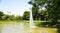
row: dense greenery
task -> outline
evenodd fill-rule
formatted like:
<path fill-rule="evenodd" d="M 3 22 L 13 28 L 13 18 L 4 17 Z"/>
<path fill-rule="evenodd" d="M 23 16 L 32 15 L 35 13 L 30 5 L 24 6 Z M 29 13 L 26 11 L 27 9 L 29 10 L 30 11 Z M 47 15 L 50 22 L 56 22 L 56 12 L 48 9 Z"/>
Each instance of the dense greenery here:
<path fill-rule="evenodd" d="M 2 20 L 2 16 L 4 15 L 3 12 L 0 11 L 0 20 Z"/>
<path fill-rule="evenodd" d="M 59 27 L 60 29 L 60 22 L 56 22 L 56 24 L 54 25 L 51 24 L 54 22 L 41 22 L 37 24 L 35 24 L 39 27 L 45 27 L 54 28 L 58 28 Z"/>
<path fill-rule="evenodd" d="M 56 23 L 60 22 L 57 20 L 60 20 L 60 0 L 32 0 L 28 3 L 34 6 L 32 6 L 32 11 L 33 13 L 33 8 L 36 9 L 36 8 L 38 9 L 34 11 L 36 12 L 40 11 L 38 10 L 44 8 L 47 10 L 48 14 L 48 20 L 52 21 L 48 24 L 47 22 L 47 24 L 52 26 L 55 25 L 56 25 Z M 55 26 L 59 29 L 57 30 L 60 31 L 60 26 L 59 28 L 60 24 L 59 23 L 59 26 Z M 45 24 L 44 22 L 43 24 Z M 59 31 L 58 33 L 60 33 Z M 38 16 L 38 13 L 37 14 Z M 42 19 L 43 19 L 43 18 L 42 17 Z M 51 24 L 51 22 L 52 22 L 52 23 Z M 49 27 L 50 27 L 50 26 L 49 25 Z"/>
<path fill-rule="evenodd" d="M 36 9 L 37 7 L 37 10 L 34 11 L 38 12 L 39 10 L 39 9 L 44 8 L 46 8 L 49 16 L 48 18 L 50 18 L 48 19 L 54 22 L 58 22 L 58 21 L 60 18 L 60 3 L 59 5 L 60 1 L 60 0 L 32 0 L 28 3 L 34 6 L 32 8 L 32 11 L 35 10 L 33 8 L 35 8 Z M 33 13 L 34 13 L 35 12 L 33 12 Z M 38 13 L 37 14 L 38 16 Z"/>
<path fill-rule="evenodd" d="M 5 14 L 1 11 L 0 12 L 0 20 L 29 20 L 30 18 L 30 12 L 29 11 L 25 11 L 23 15 L 24 16 L 17 16 Z M 42 11 L 41 9 L 38 13 L 38 17 L 37 14 L 32 16 L 35 16 L 33 17 L 35 21 L 36 20 L 44 20 L 42 21 L 47 20 L 48 20 L 48 14 L 46 10 L 47 9 L 43 9 Z M 37 17 L 38 18 L 35 17 L 36 15 Z"/>
<path fill-rule="evenodd" d="M 0 20 L 22 20 L 22 17 L 21 16 L 17 16 L 5 14 L 1 11 L 0 12 Z"/>
<path fill-rule="evenodd" d="M 42 18 L 43 21 L 45 19 L 45 20 L 48 20 L 51 21 L 52 23 L 50 24 L 55 25 L 57 21 L 58 22 L 59 19 L 60 19 L 60 4 L 59 3 L 60 3 L 60 0 L 31 0 L 29 3 L 29 4 L 34 5 L 32 6 L 32 11 L 34 13 L 33 11 L 35 9 L 35 12 L 37 12 L 37 13 L 34 14 L 38 17 L 38 12 L 40 9 L 45 8 L 46 10 L 47 15 L 45 13 L 42 14 L 42 11 L 41 11 L 41 16 L 42 16 L 41 18 Z M 35 8 L 33 9 L 33 8 Z M 37 14 L 37 15 L 36 14 Z M 45 15 L 46 15 L 46 16 Z M 40 16 L 39 16 L 40 17 Z"/>
<path fill-rule="evenodd" d="M 30 16 L 30 12 L 29 11 L 25 11 L 23 15 L 23 20 L 29 20 Z"/>

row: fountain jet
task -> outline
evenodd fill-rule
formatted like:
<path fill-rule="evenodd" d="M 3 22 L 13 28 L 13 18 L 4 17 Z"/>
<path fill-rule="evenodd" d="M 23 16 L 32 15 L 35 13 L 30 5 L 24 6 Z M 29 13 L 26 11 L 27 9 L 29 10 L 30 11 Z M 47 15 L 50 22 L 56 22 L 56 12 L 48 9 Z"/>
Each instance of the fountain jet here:
<path fill-rule="evenodd" d="M 35 28 L 36 27 L 33 22 L 32 10 L 31 12 L 30 10 L 30 28 Z"/>

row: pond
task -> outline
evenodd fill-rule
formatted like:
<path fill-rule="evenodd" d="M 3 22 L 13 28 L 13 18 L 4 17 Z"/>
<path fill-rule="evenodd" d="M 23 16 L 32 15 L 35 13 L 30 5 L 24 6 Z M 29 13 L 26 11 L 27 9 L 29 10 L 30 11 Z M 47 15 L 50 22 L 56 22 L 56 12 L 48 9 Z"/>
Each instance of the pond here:
<path fill-rule="evenodd" d="M 55 28 L 41 28 L 43 27 L 31 28 L 29 27 L 29 23 L 16 22 L 0 22 L 0 33 L 57 33 L 57 29 Z"/>

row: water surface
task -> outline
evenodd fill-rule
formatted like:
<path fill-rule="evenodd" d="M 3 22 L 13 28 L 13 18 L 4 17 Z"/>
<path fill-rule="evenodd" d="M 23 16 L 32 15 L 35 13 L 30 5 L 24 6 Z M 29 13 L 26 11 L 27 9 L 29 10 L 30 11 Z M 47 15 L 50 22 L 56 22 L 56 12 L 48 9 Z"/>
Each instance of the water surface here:
<path fill-rule="evenodd" d="M 17 22 L 0 22 L 0 33 L 57 33 L 57 29 L 55 28 L 39 28 L 41 27 L 35 28 L 29 28 L 29 23 L 25 23 Z"/>

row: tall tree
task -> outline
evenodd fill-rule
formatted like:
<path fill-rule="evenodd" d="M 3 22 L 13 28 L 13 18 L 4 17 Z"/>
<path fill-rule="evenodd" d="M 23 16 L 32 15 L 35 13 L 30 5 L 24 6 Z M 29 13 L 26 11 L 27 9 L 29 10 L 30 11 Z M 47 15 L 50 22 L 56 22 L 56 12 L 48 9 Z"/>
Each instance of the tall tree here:
<path fill-rule="evenodd" d="M 47 10 L 49 17 L 49 18 L 52 22 L 51 25 L 55 25 L 58 21 L 60 17 L 60 0 L 33 0 L 35 1 L 31 0 L 30 3 L 32 2 L 33 3 L 38 4 L 38 5 L 40 8 L 45 7 Z M 60 28 L 58 28 L 59 30 L 58 31 L 60 31 Z M 60 32 L 57 32 L 59 33 L 60 33 Z M 32 5 L 33 5 L 33 4 L 32 3 Z"/>
<path fill-rule="evenodd" d="M 33 18 L 34 20 L 38 19 L 38 14 L 39 8 L 37 4 L 36 5 L 35 1 L 31 1 L 28 3 L 32 5 L 32 10 Z"/>
<path fill-rule="evenodd" d="M 31 0 L 29 3 L 33 4 L 32 5 L 36 4 L 38 6 L 36 7 L 42 8 L 45 7 L 46 8 L 49 15 L 49 19 L 53 22 L 58 22 L 58 21 L 60 14 L 60 9 L 59 11 L 60 7 L 60 3 L 59 5 L 60 1 L 60 0 L 33 0 L 35 1 Z M 32 8 L 33 8 L 33 7 L 32 6 Z M 37 8 L 37 9 L 38 9 L 39 8 Z M 38 12 L 38 11 L 37 10 L 37 12 Z"/>

